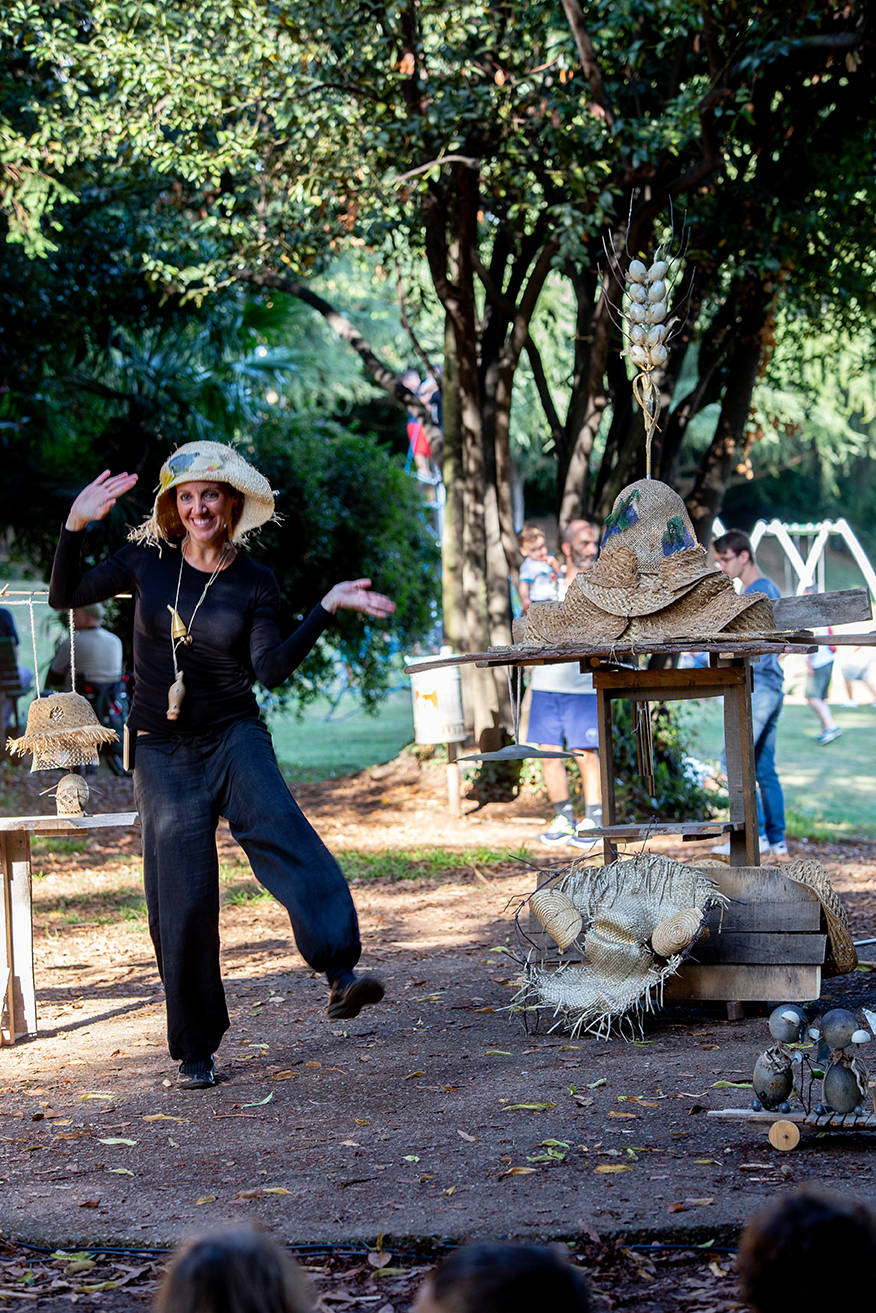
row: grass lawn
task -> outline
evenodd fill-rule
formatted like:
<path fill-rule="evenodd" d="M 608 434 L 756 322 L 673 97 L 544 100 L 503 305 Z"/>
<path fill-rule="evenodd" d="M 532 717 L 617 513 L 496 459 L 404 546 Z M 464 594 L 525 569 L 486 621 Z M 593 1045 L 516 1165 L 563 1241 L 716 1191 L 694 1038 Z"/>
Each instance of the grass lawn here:
<path fill-rule="evenodd" d="M 832 712 L 844 735 L 824 747 L 814 741 L 821 728 L 813 712 L 807 706 L 785 704 L 778 725 L 777 767 L 785 795 L 788 833 L 792 836 L 826 840 L 856 836 L 876 838 L 876 772 L 872 758 L 876 713 L 868 708 L 846 709 L 833 705 Z M 718 699 L 686 704 L 695 708 L 696 742 L 692 753 L 705 760 L 718 761 L 723 747 L 723 703 Z"/>
<path fill-rule="evenodd" d="M 279 761 L 287 774 L 296 780 L 317 781 L 353 773 L 394 758 L 405 744 L 413 740 L 413 715 L 410 689 L 403 689 L 391 694 L 379 708 L 376 717 L 365 714 L 357 700 L 346 693 L 329 720 L 325 720 L 331 705 L 328 699 L 321 699 L 307 708 L 300 720 L 290 713 L 270 715 L 269 723 Z"/>

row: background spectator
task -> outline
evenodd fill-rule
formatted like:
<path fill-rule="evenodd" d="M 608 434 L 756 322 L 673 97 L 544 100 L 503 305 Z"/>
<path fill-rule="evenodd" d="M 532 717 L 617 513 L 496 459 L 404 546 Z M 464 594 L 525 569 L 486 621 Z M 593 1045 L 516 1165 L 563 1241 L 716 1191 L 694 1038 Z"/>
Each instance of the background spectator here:
<path fill-rule="evenodd" d="M 186 1242 L 178 1249 L 156 1297 L 154 1313 L 311 1313 L 314 1307 L 313 1295 L 307 1279 L 288 1254 L 275 1239 L 247 1225 L 223 1230 Z"/>
<path fill-rule="evenodd" d="M 431 1273 L 420 1289 L 414 1307 L 416 1313 L 543 1313 L 590 1313 L 590 1291 L 584 1276 L 553 1248 L 502 1243 L 477 1242 L 459 1248 Z"/>

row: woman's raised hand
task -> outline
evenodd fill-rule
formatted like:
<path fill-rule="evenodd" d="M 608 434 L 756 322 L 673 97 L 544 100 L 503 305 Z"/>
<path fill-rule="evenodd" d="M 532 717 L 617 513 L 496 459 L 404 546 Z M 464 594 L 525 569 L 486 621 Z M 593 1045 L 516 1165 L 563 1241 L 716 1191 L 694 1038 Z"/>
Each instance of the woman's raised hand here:
<path fill-rule="evenodd" d="M 78 494 L 71 508 L 66 524 L 66 529 L 76 532 L 85 529 L 90 522 L 103 519 L 121 496 L 128 492 L 137 483 L 138 475 L 125 473 L 114 475 L 108 470 L 104 470 L 98 477 Z"/>
<path fill-rule="evenodd" d="M 322 600 L 323 609 L 335 615 L 339 609 L 348 609 L 361 612 L 372 617 L 383 619 L 388 618 L 396 609 L 395 603 L 385 595 L 371 592 L 371 579 L 365 578 L 352 581 L 346 581 L 336 584 Z"/>

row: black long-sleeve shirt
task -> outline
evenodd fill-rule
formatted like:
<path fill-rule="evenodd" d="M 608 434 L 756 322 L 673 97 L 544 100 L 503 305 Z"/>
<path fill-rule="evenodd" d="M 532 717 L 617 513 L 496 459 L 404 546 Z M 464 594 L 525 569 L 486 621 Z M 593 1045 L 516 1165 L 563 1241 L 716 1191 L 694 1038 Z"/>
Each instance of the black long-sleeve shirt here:
<path fill-rule="evenodd" d="M 214 579 L 191 625 L 192 645 L 178 647 L 177 659 L 184 676 L 186 695 L 176 722 L 167 720 L 168 691 L 175 678 L 168 607 L 175 604 L 181 557 L 179 550 L 129 544 L 104 563 L 82 574 L 80 560 L 83 535 L 63 528 L 56 552 L 49 591 L 49 606 L 59 609 L 88 605 L 130 590 L 135 595 L 134 648 L 135 693 L 129 721 L 132 728 L 163 735 L 187 735 L 226 728 L 237 720 L 259 716 L 252 688 L 252 675 L 268 688 L 276 687 L 293 673 L 328 625 L 332 616 L 319 604 L 287 640 L 281 640 L 278 617 L 279 589 L 272 573 L 242 552 Z M 177 610 L 188 625 L 209 576 L 183 561 Z"/>

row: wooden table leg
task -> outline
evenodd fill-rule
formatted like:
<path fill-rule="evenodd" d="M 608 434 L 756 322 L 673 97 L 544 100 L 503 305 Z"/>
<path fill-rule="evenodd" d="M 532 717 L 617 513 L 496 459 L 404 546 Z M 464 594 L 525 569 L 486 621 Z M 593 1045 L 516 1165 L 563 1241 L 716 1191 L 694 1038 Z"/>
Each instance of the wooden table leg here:
<path fill-rule="evenodd" d="M 3 957 L 0 963 L 0 985 L 4 974 L 6 980 L 5 1007 L 7 1026 L 2 1042 L 14 1043 L 16 1038 L 36 1034 L 37 1030 L 33 949 L 30 837 L 27 832 L 8 831 L 0 834 L 0 855 L 2 859 L 3 899 Z"/>
<path fill-rule="evenodd" d="M 599 757 L 601 785 L 603 826 L 611 826 L 616 824 L 615 778 L 612 729 L 613 723 L 611 696 L 604 690 L 596 688 Z M 605 864 L 610 864 L 617 860 L 618 852 L 610 837 L 604 837 L 603 842 L 604 858 Z"/>
<path fill-rule="evenodd" d="M 724 729 L 729 808 L 729 820 L 745 822 L 745 830 L 730 833 L 730 865 L 751 866 L 760 865 L 754 760 L 754 747 L 751 720 L 751 671 L 748 663 L 745 684 L 727 688 L 724 697 Z"/>

